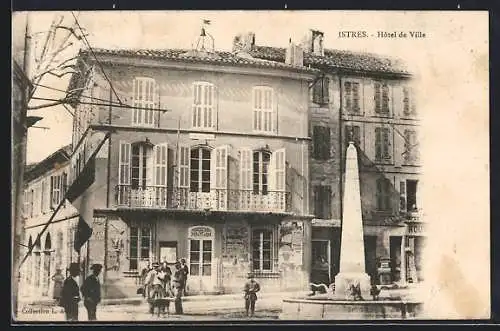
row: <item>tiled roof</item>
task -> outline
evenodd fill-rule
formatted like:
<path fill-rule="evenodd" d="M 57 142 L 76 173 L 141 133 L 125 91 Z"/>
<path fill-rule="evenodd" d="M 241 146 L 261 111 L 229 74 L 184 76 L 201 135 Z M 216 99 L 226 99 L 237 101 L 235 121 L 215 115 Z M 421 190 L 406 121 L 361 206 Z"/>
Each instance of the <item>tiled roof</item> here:
<path fill-rule="evenodd" d="M 225 65 L 235 65 L 255 67 L 264 67 L 290 70 L 298 72 L 316 72 L 316 70 L 310 68 L 299 66 L 294 66 L 270 59 L 258 58 L 251 58 L 240 56 L 228 51 L 202 52 L 193 53 L 193 50 L 181 49 L 102 49 L 93 49 L 96 55 L 116 55 L 142 57 L 160 59 L 176 60 L 186 62 L 190 62 L 209 63 Z M 82 54 L 89 53 L 89 50 L 83 50 Z"/>
<path fill-rule="evenodd" d="M 47 171 L 61 163 L 67 162 L 70 158 L 71 150 L 71 144 L 62 147 L 48 156 L 44 159 L 37 163 L 30 164 L 26 166 L 25 170 L 24 179 L 25 183 L 33 180 L 40 176 Z"/>
<path fill-rule="evenodd" d="M 324 56 L 315 55 L 310 53 L 304 53 L 304 65 L 314 67 L 329 67 L 335 69 L 349 70 L 363 72 L 387 73 L 396 74 L 409 75 L 410 73 L 404 65 L 398 60 L 380 56 L 375 54 L 356 52 L 341 50 L 325 49 Z M 254 57 L 274 61 L 284 62 L 285 58 L 286 48 L 254 45 L 252 49 L 249 53 Z"/>
<path fill-rule="evenodd" d="M 92 48 L 95 56 L 104 55 L 129 56 L 133 57 L 157 59 L 165 59 L 183 62 L 241 66 L 263 68 L 273 68 L 302 73 L 317 73 L 317 70 L 303 66 L 295 66 L 283 63 L 285 61 L 276 61 L 269 59 L 240 56 L 234 53 L 228 51 L 202 52 L 194 53 L 193 50 L 183 49 L 114 49 Z M 80 75 L 76 74 L 71 77 L 68 88 L 69 91 L 77 87 L 81 86 L 86 78 L 85 75 Z M 87 48 L 80 51 L 81 58 L 79 57 L 78 65 L 80 72 L 85 72 L 86 67 L 82 61 L 82 56 L 92 56 L 91 52 Z M 78 98 L 80 93 L 76 92 L 73 97 Z"/>

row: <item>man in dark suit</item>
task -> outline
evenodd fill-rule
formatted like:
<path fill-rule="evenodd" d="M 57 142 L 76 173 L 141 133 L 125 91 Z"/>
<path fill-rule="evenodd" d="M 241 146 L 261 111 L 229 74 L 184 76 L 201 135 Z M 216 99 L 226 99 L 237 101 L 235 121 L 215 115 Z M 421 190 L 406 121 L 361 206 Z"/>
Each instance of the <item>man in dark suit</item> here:
<path fill-rule="evenodd" d="M 93 264 L 90 269 L 92 270 L 92 274 L 87 277 L 84 282 L 81 288 L 81 292 L 84 298 L 84 306 L 86 307 L 88 314 L 88 320 L 92 321 L 96 320 L 96 311 L 97 305 L 101 300 L 101 292 L 99 279 L 98 277 L 102 269 L 102 264 Z"/>
<path fill-rule="evenodd" d="M 62 293 L 61 292 L 60 306 L 64 307 L 66 319 L 68 321 L 78 321 L 78 304 L 81 299 L 80 296 L 78 285 L 75 279 L 79 275 L 80 271 L 80 267 L 78 263 L 71 263 L 69 269 L 70 276 L 66 278 L 63 284 Z"/>

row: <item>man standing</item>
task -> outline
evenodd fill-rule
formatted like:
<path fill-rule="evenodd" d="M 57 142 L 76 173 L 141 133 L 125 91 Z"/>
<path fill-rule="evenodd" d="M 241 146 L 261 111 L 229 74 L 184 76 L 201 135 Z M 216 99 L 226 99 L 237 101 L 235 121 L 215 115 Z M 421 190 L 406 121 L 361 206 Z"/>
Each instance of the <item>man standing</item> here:
<path fill-rule="evenodd" d="M 183 272 L 183 281 L 181 285 L 182 285 L 182 294 L 183 296 L 187 296 L 186 288 L 187 284 L 187 277 L 189 273 L 189 269 L 184 258 L 182 258 L 181 261 L 181 269 Z"/>
<path fill-rule="evenodd" d="M 99 279 L 98 277 L 102 269 L 102 264 L 93 264 L 90 269 L 92 270 L 92 274 L 87 277 L 84 282 L 81 288 L 81 292 L 84 298 L 84 306 L 86 307 L 88 314 L 88 320 L 92 321 L 96 320 L 96 311 L 97 305 L 101 300 L 101 292 Z"/>
<path fill-rule="evenodd" d="M 249 316 L 253 316 L 255 311 L 255 302 L 257 301 L 257 297 L 256 293 L 260 291 L 260 287 L 259 283 L 256 282 L 253 277 L 254 277 L 252 273 L 249 273 L 248 276 L 249 280 L 245 285 L 244 290 L 245 294 L 244 299 L 245 297 L 245 305 L 246 315 Z M 250 313 L 249 315 L 249 311 L 250 309 Z"/>
<path fill-rule="evenodd" d="M 75 279 L 80 274 L 80 268 L 79 263 L 71 263 L 69 269 L 70 276 L 65 279 L 62 290 L 60 302 L 65 311 L 65 316 L 67 321 L 78 321 L 78 304 L 81 299 L 80 296 L 78 285 Z"/>
<path fill-rule="evenodd" d="M 175 269 L 172 280 L 172 285 L 174 290 L 175 300 L 175 313 L 178 314 L 183 314 L 182 299 L 181 300 L 182 294 L 182 287 L 184 275 L 184 273 L 181 268 L 181 263 L 177 262 L 175 264 Z"/>

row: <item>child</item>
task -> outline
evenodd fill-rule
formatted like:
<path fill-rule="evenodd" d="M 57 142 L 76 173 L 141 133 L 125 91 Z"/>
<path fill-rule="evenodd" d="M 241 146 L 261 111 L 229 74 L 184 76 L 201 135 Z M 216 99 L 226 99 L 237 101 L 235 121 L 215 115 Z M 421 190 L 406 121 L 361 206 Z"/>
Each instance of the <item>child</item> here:
<path fill-rule="evenodd" d="M 255 303 L 257 299 L 257 297 L 256 293 L 260 291 L 260 286 L 254 279 L 253 273 L 249 273 L 247 277 L 248 277 L 249 281 L 245 284 L 244 290 L 245 294 L 244 299 L 245 297 L 245 306 L 246 314 L 247 316 L 253 316 L 255 311 Z M 250 310 L 250 315 L 249 314 L 249 308 Z"/>

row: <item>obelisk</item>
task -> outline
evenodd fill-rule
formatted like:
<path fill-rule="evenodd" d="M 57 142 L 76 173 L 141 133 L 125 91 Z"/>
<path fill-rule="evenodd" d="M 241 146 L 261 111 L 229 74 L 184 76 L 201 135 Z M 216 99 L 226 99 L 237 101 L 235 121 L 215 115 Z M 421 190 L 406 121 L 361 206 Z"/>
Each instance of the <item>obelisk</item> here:
<path fill-rule="evenodd" d="M 341 230 L 341 238 L 340 253 L 339 272 L 335 277 L 335 298 L 344 299 L 348 298 L 347 291 L 351 284 L 360 286 L 362 298 L 366 299 L 369 297 L 370 289 L 370 278 L 365 269 L 365 259 L 363 229 L 360 188 L 358 162 L 357 151 L 352 141 L 350 142 L 346 152 L 345 183 L 344 185 L 343 208 Z"/>

